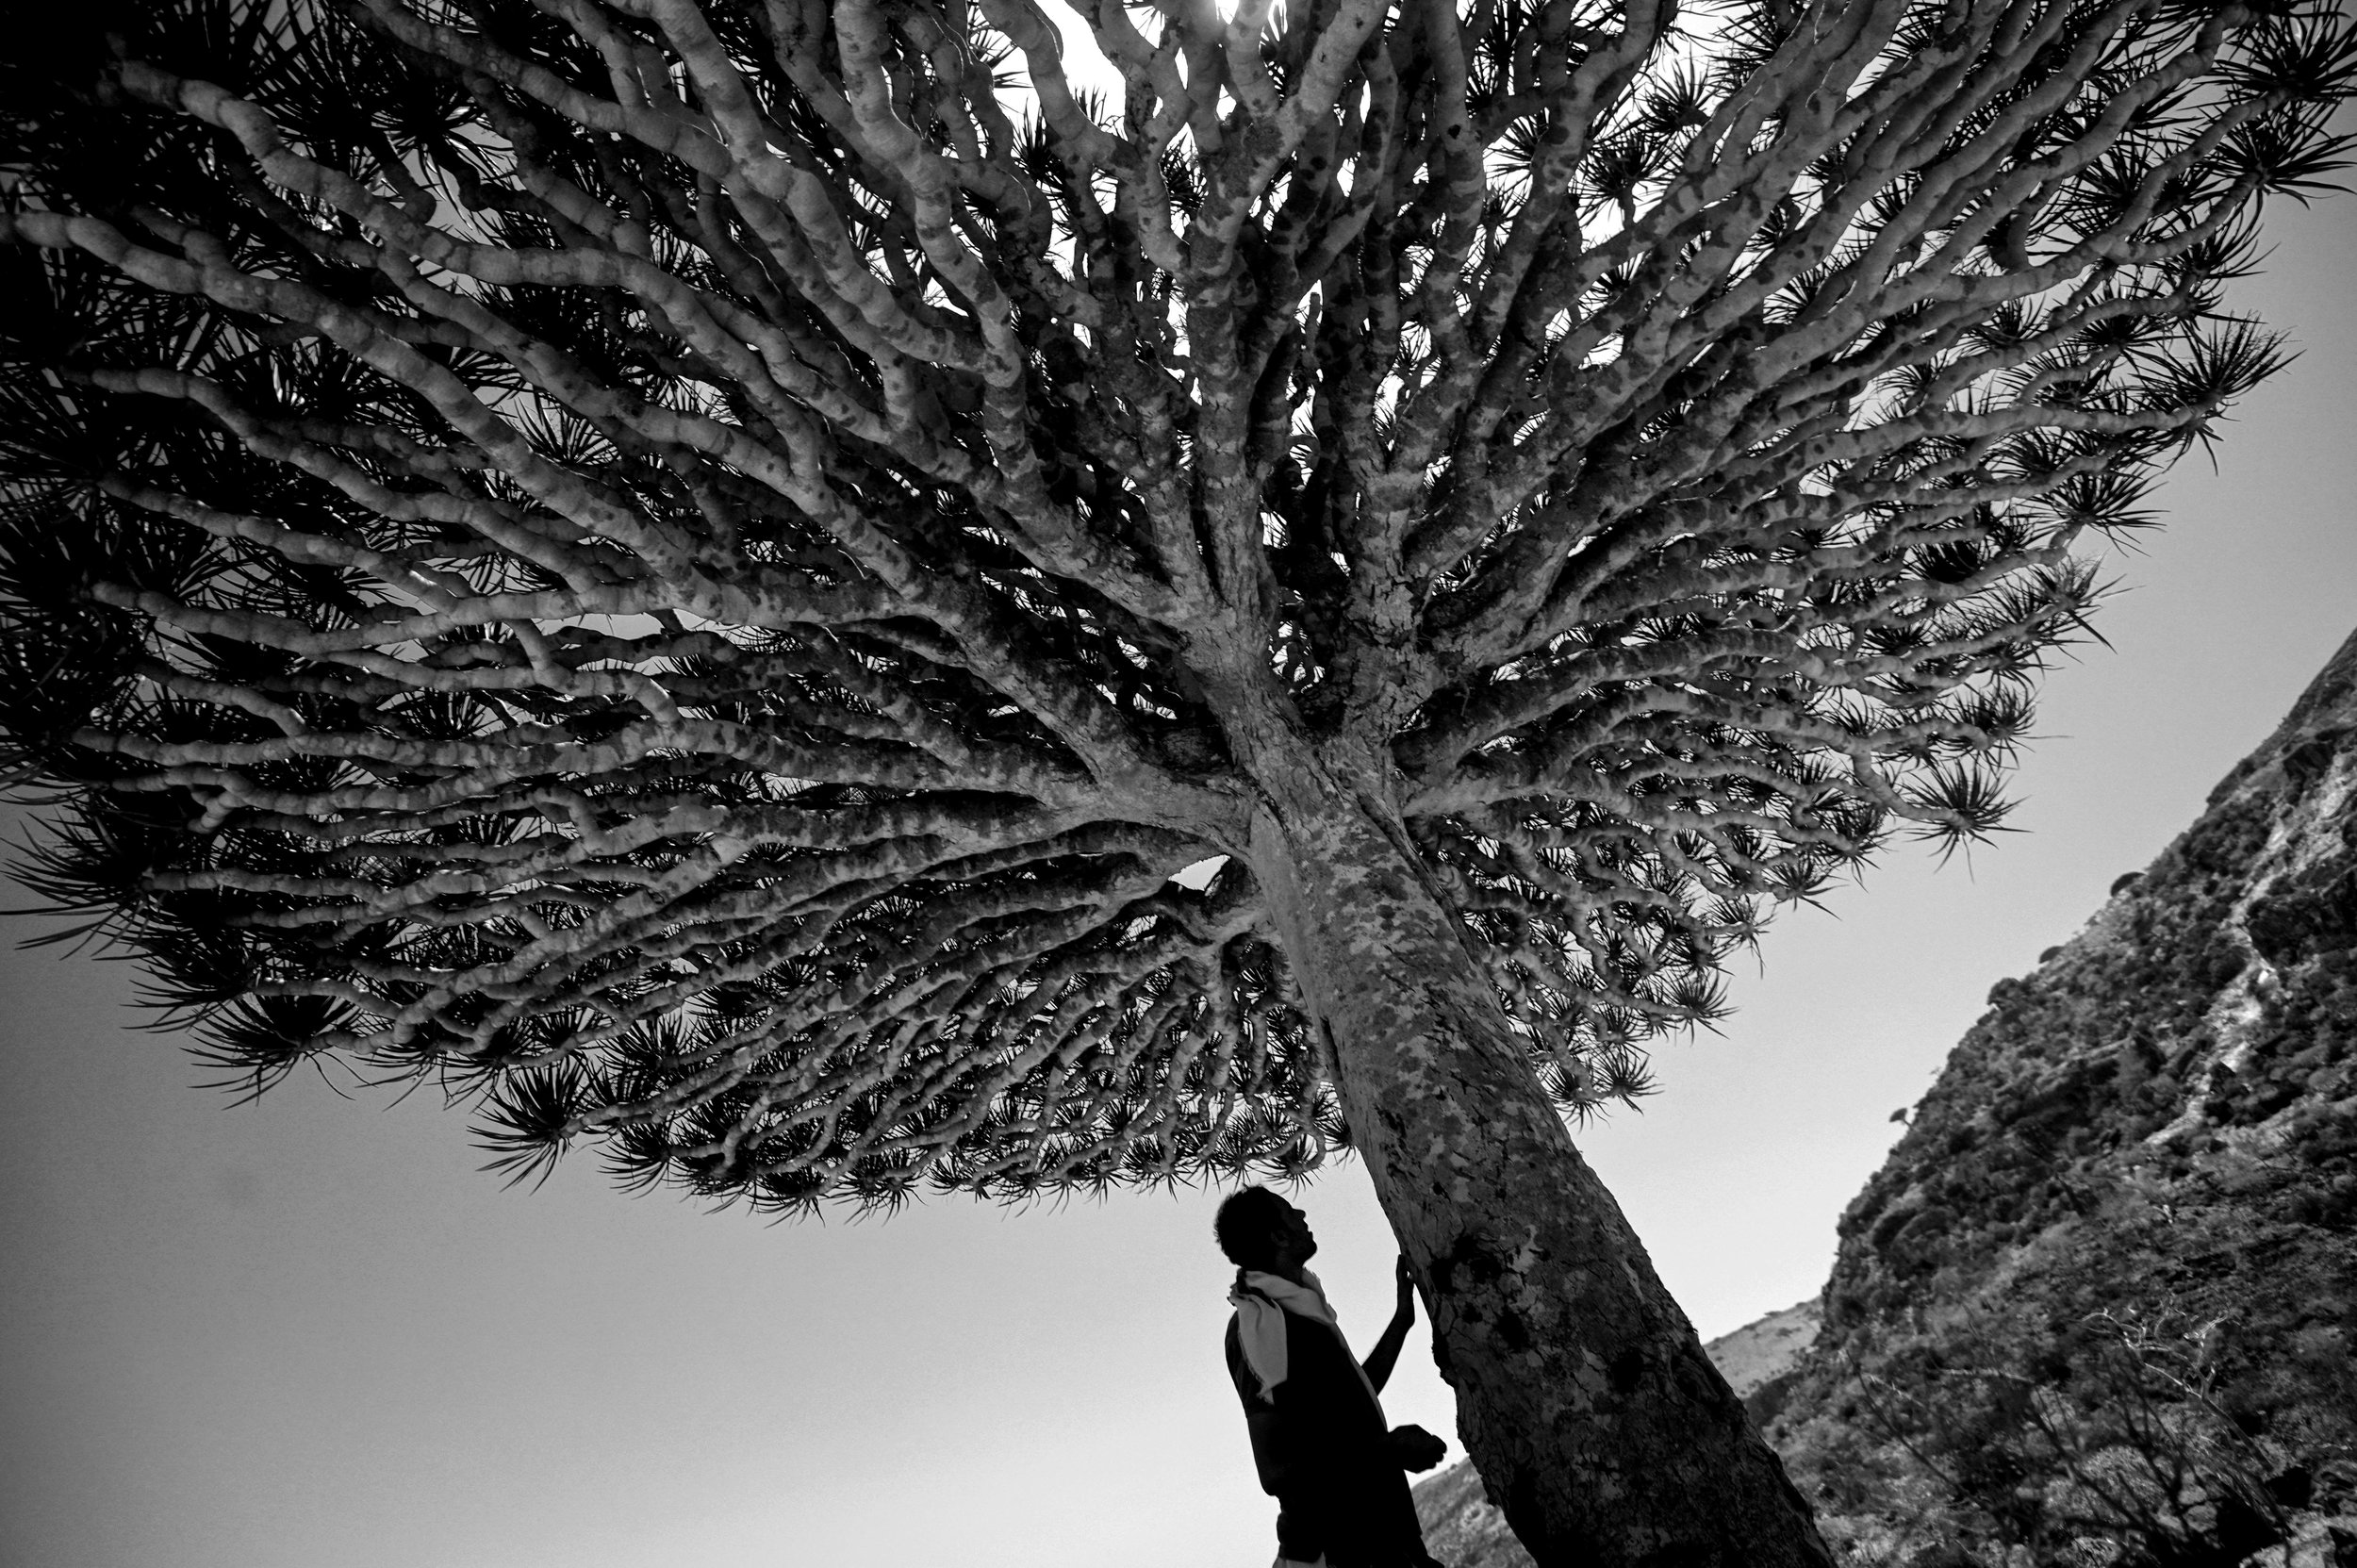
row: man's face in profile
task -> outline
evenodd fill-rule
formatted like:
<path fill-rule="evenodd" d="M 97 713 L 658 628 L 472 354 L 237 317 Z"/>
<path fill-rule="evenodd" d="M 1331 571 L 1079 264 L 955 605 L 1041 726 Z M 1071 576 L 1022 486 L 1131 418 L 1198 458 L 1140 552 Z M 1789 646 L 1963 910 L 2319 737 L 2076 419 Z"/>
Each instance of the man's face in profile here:
<path fill-rule="evenodd" d="M 1274 1226 L 1274 1242 L 1279 1260 L 1296 1265 L 1305 1263 L 1316 1254 L 1317 1243 L 1303 1212 L 1290 1203 L 1283 1203 Z"/>

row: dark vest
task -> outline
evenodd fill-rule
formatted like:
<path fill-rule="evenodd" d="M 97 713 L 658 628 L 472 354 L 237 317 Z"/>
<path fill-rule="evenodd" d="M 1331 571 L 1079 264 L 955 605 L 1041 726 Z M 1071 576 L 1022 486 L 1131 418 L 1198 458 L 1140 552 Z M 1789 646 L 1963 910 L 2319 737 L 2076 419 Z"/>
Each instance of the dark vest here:
<path fill-rule="evenodd" d="M 1245 1411 L 1261 1485 L 1279 1502 L 1278 1555 L 1306 1562 L 1326 1556 L 1329 1568 L 1415 1568 L 1427 1561 L 1404 1472 L 1389 1451 L 1383 1413 L 1367 1390 L 1339 1333 L 1326 1324 L 1287 1312 L 1288 1375 L 1267 1396 L 1242 1352 L 1238 1320 L 1231 1318 L 1226 1335 L 1227 1364 Z"/>

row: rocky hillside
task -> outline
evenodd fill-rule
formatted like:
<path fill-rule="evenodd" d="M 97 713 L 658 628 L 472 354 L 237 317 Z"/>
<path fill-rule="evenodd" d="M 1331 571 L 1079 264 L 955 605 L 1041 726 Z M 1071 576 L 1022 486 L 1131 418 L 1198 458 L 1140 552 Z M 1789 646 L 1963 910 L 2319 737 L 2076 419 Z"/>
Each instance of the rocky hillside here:
<path fill-rule="evenodd" d="M 1860 1561 L 2237 1563 L 2265 1551 L 2276 1561 L 2357 1563 L 2357 638 L 2349 640 L 2273 735 L 2217 786 L 2202 817 L 2028 977 L 2000 982 L 1886 1164 L 1844 1214 L 1822 1334 L 1769 1432 Z"/>
<path fill-rule="evenodd" d="M 2087 926 L 2021 979 L 2000 981 L 1883 1168 L 1845 1213 L 1817 1342 L 1754 1410 L 1853 1561 L 1920 1568 L 2272 1564 L 2294 1568 L 2357 1568 L 2357 636 L 2351 637 L 2271 738 L 2218 784 L 2203 816 L 2143 872 L 2123 877 Z M 1469 1513 L 1467 1472 L 1426 1483 L 1436 1549 Z M 1468 1568 L 1501 1562 L 1468 1538 L 1456 1560 Z"/>

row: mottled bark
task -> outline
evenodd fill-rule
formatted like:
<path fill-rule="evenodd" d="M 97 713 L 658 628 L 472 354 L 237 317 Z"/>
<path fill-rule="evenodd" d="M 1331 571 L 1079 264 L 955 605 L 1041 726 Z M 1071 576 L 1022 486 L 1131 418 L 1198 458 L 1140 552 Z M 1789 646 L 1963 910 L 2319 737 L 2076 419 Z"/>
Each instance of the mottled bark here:
<path fill-rule="evenodd" d="M 1302 991 L 1329 1047 L 1351 1131 L 1399 1240 L 1423 1278 L 1439 1365 L 1458 1395 L 1459 1429 L 1492 1495 L 1541 1565 L 1772 1568 L 1833 1562 L 1805 1504 L 1659 1279 L 1620 1208 L 1574 1146 L 1424 859 L 1416 853 L 1381 770 L 1328 755 L 1300 769 L 1298 789 L 1270 803 L 1260 822 L 1252 854 Z"/>

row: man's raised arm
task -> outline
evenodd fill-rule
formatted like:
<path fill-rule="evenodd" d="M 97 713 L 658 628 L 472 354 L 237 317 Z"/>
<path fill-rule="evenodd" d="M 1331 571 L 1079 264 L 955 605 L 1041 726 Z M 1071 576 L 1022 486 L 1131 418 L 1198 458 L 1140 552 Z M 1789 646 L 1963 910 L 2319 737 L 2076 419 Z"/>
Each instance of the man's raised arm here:
<path fill-rule="evenodd" d="M 1397 1303 L 1395 1313 L 1362 1363 L 1367 1379 L 1378 1393 L 1385 1387 L 1415 1316 L 1415 1282 L 1409 1259 L 1403 1254 L 1396 1263 Z"/>

